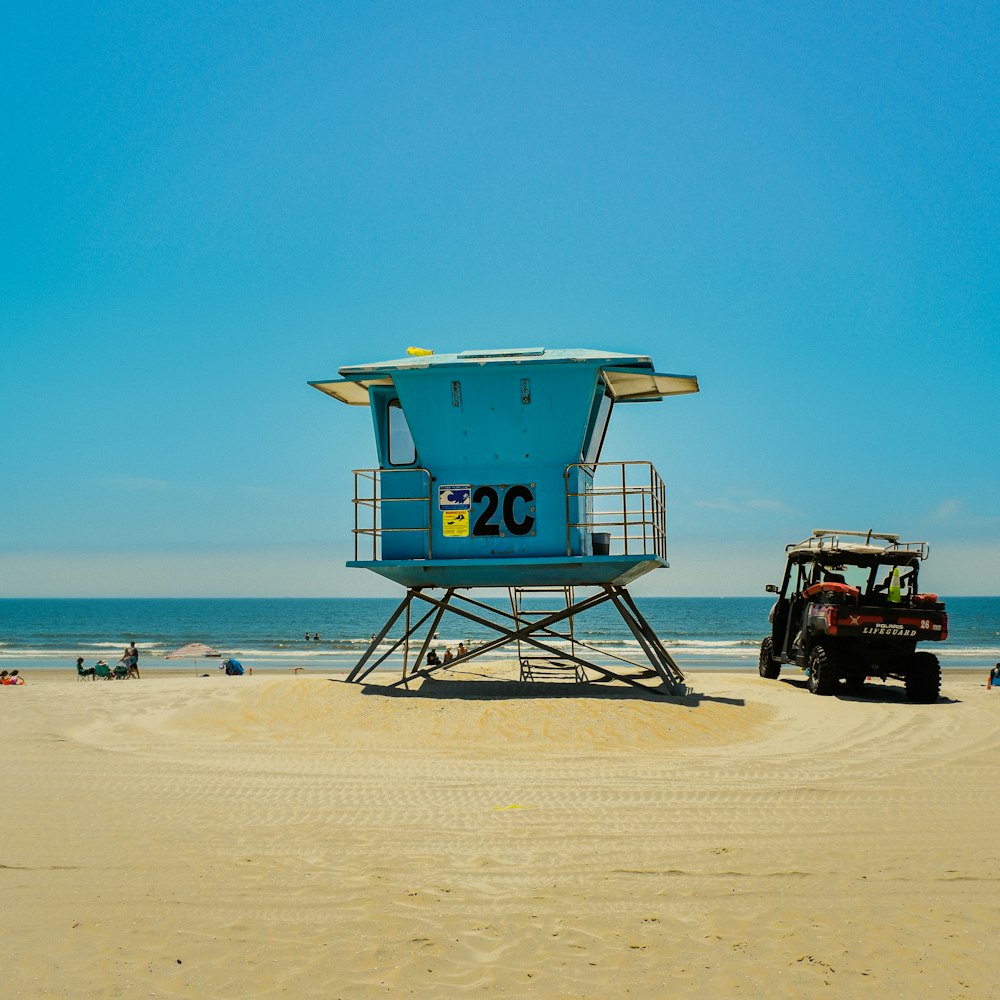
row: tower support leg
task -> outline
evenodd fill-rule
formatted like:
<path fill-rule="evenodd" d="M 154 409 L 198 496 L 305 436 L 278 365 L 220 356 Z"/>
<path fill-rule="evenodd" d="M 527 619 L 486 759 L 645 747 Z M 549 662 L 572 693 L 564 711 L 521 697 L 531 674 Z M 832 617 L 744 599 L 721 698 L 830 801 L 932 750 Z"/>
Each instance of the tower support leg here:
<path fill-rule="evenodd" d="M 607 587 L 611 598 L 626 624 L 642 648 L 657 674 L 673 693 L 683 693 L 687 690 L 682 672 L 624 587 Z"/>
<path fill-rule="evenodd" d="M 402 676 L 388 686 L 406 685 L 414 672 L 426 677 L 440 670 L 459 666 L 467 661 L 512 644 L 519 649 L 522 643 L 539 650 L 547 656 L 599 674 L 602 679 L 620 681 L 647 691 L 658 690 L 673 694 L 686 694 L 684 675 L 639 609 L 624 586 L 606 585 L 587 597 L 568 599 L 566 608 L 549 613 L 537 612 L 542 617 L 526 623 L 516 614 L 511 614 L 449 588 L 439 598 L 421 588 L 410 588 L 346 679 L 358 684 L 403 647 Z M 608 602 L 613 604 L 645 655 L 648 666 L 599 648 L 574 635 L 573 618 Z M 426 665 L 425 658 L 442 618 L 448 612 L 499 634 L 447 664 Z M 395 625 L 405 613 L 404 634 L 389 643 L 383 653 L 378 651 Z M 412 671 L 409 665 L 410 640 L 419 643 Z M 410 620 L 415 602 L 429 606 L 425 613 Z M 607 665 L 609 661 L 640 668 L 640 673 Z M 577 650 L 600 654 L 602 663 L 578 654 Z M 659 679 L 660 688 L 651 688 L 642 678 Z M 570 652 L 565 651 L 565 643 L 571 640 Z M 560 627 L 568 620 L 569 632 Z"/>
<path fill-rule="evenodd" d="M 420 589 L 408 589 L 404 598 L 371 642 L 365 652 L 346 678 L 347 682 L 359 682 L 396 652 L 399 647 L 407 644 L 410 638 L 433 613 L 433 609 L 429 611 L 414 625 L 409 625 L 409 611 L 411 603 L 420 593 Z M 382 655 L 368 663 L 399 618 L 407 612 L 407 626 L 402 637 L 392 643 Z M 404 660 L 404 677 L 407 665 Z"/>

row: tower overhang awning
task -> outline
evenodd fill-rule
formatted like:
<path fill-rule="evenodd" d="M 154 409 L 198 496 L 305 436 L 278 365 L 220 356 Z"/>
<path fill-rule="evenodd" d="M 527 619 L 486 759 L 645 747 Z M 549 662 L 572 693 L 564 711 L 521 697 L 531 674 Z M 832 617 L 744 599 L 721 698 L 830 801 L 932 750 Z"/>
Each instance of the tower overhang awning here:
<path fill-rule="evenodd" d="M 693 376 L 651 372 L 633 368 L 604 368 L 601 373 L 612 397 L 615 402 L 628 402 L 655 401 L 667 396 L 695 393 L 699 391 L 697 377 Z"/>
<path fill-rule="evenodd" d="M 369 406 L 369 386 L 391 386 L 393 382 L 390 376 L 357 379 L 347 379 L 324 381 L 312 381 L 307 383 L 322 392 L 348 405 L 359 406 Z"/>

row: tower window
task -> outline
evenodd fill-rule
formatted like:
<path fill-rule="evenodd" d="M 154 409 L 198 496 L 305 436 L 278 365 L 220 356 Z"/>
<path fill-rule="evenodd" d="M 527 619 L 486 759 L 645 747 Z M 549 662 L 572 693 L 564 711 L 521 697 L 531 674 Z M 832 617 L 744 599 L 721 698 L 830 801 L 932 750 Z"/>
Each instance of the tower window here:
<path fill-rule="evenodd" d="M 388 411 L 388 451 L 389 463 L 394 466 L 411 465 L 416 462 L 416 453 L 415 446 L 402 406 L 397 398 L 389 402 Z"/>
<path fill-rule="evenodd" d="M 582 459 L 585 463 L 596 463 L 599 458 L 610 418 L 612 407 L 612 399 L 605 390 L 600 396 L 593 411 L 584 444 Z"/>

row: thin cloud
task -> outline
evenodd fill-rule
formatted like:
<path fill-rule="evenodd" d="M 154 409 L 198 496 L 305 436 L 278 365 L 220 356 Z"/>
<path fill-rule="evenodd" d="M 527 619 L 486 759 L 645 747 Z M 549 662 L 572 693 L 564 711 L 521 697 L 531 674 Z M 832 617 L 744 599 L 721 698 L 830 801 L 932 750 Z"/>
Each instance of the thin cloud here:
<path fill-rule="evenodd" d="M 752 509 L 785 514 L 793 514 L 797 512 L 781 500 L 765 499 L 757 499 L 748 502 L 748 507 Z"/>
<path fill-rule="evenodd" d="M 993 537 L 1000 528 L 1000 516 L 992 510 L 984 512 L 980 509 L 971 509 L 962 499 L 950 498 L 941 502 L 930 512 L 929 519 L 933 522 L 947 526 L 947 529 L 987 533 Z"/>
<path fill-rule="evenodd" d="M 697 507 L 736 513 L 740 513 L 744 512 L 742 508 L 728 501 L 722 500 L 702 500 L 695 503 Z"/>
<path fill-rule="evenodd" d="M 945 500 L 938 505 L 931 515 L 934 520 L 944 522 L 953 521 L 956 517 L 962 513 L 963 504 L 961 500 L 952 498 Z"/>
<path fill-rule="evenodd" d="M 727 499 L 709 499 L 696 501 L 695 506 L 702 508 L 740 514 L 765 513 L 792 514 L 798 513 L 783 501 L 775 499 L 754 498 L 743 501 L 738 501 Z"/>
<path fill-rule="evenodd" d="M 165 493 L 170 487 L 170 483 L 165 480 L 153 478 L 130 476 L 109 476 L 104 481 L 109 488 L 125 492 L 142 493 Z"/>

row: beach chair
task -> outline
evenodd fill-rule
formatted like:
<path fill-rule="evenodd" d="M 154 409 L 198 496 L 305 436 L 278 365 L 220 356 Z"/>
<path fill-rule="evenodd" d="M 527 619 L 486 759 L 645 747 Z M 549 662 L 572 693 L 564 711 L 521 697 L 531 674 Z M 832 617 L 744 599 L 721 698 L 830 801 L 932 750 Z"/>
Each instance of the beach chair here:
<path fill-rule="evenodd" d="M 88 680 L 96 680 L 95 667 L 86 668 L 81 664 L 77 664 L 78 680 L 83 681 Z"/>
<path fill-rule="evenodd" d="M 128 679 L 129 667 L 124 663 L 117 663 L 114 668 L 114 675 L 115 679 Z"/>
<path fill-rule="evenodd" d="M 95 678 L 110 679 L 112 675 L 111 672 L 111 668 L 106 664 L 97 664 L 95 668 Z"/>

